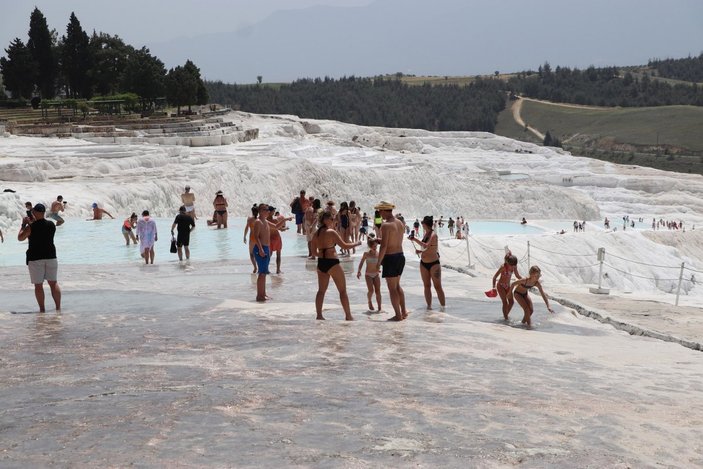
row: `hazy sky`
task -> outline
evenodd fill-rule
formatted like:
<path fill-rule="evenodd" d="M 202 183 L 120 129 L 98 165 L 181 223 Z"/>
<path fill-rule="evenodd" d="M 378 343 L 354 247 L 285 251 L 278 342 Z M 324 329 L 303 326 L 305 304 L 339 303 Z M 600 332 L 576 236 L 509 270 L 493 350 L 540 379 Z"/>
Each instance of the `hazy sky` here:
<path fill-rule="evenodd" d="M 83 28 L 90 34 L 93 29 L 122 37 L 128 43 L 136 47 L 175 38 L 217 32 L 229 32 L 261 21 L 275 11 L 305 8 L 316 5 L 355 6 L 371 4 L 371 0 L 171 0 L 0 0 L 0 46 L 4 50 L 16 36 L 26 42 L 30 15 L 35 6 L 45 15 L 50 28 L 57 29 L 59 36 L 64 35 L 71 12 L 75 12 Z"/>
<path fill-rule="evenodd" d="M 266 82 L 291 81 L 297 78 L 347 75 L 368 76 L 399 72 L 421 75 L 474 75 L 535 69 L 546 61 L 556 65 L 575 67 L 646 64 L 650 58 L 678 58 L 703 52 L 703 0 L 206 0 L 190 1 L 168 0 L 0 0 L 0 48 L 5 49 L 16 36 L 26 42 L 30 14 L 35 5 L 46 15 L 50 27 L 64 36 L 70 13 L 74 11 L 86 32 L 99 31 L 119 36 L 136 48 L 145 45 L 170 68 L 184 63 L 188 58 L 197 64 L 206 79 L 250 84 L 261 74 Z"/>

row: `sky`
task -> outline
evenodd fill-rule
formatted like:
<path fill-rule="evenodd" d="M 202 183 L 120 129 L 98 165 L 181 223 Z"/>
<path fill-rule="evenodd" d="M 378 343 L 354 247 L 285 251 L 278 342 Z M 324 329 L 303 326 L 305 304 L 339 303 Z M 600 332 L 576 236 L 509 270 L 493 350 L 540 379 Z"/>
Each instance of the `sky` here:
<path fill-rule="evenodd" d="M 44 14 L 50 27 L 57 30 L 60 36 L 64 34 L 71 12 L 75 12 L 84 29 L 91 33 L 93 29 L 122 37 L 126 42 L 136 47 L 164 41 L 184 36 L 191 36 L 208 33 L 232 31 L 259 22 L 276 11 L 305 8 L 316 5 L 347 6 L 368 5 L 373 0 L 200 0 L 196 1 L 170 0 L 123 0 L 115 1 L 93 0 L 72 0 L 68 2 L 52 0 L 0 0 L 0 44 L 4 49 L 15 36 L 26 42 L 30 15 L 35 6 Z"/>
<path fill-rule="evenodd" d="M 652 58 L 678 58 L 703 53 L 703 1 L 697 0 L 421 0 L 213 0 L 186 1 L 144 0 L 98 1 L 4 0 L 0 17 L 0 46 L 3 50 L 16 36 L 26 42 L 30 14 L 35 5 L 43 12 L 50 26 L 63 36 L 71 11 L 75 12 L 83 28 L 89 33 L 95 30 L 119 36 L 134 47 L 146 46 L 170 68 L 192 59 L 206 79 L 252 84 L 260 74 L 266 82 L 291 81 L 297 78 L 383 75 L 399 72 L 418 75 L 474 75 L 535 69 L 543 63 L 572 67 L 642 65 Z"/>

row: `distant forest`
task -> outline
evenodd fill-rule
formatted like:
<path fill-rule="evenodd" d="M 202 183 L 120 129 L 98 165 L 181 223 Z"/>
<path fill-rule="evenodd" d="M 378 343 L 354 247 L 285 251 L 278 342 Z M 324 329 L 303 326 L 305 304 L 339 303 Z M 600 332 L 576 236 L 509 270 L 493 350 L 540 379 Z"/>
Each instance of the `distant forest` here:
<path fill-rule="evenodd" d="M 649 67 L 656 69 L 659 76 L 669 78 L 693 82 L 703 82 L 703 52 L 697 57 L 690 57 L 682 59 L 650 60 L 648 64 Z"/>
<path fill-rule="evenodd" d="M 292 114 L 307 118 L 328 119 L 361 125 L 390 127 L 419 128 L 438 131 L 470 130 L 491 132 L 495 130 L 498 115 L 505 107 L 505 83 L 496 79 L 477 79 L 466 86 L 451 85 L 441 86 L 411 86 L 396 78 L 365 78 L 347 77 L 339 79 L 304 79 L 277 87 L 262 85 L 236 85 L 219 82 L 205 82 L 210 97 L 213 101 L 253 113 Z"/>
<path fill-rule="evenodd" d="M 703 105 L 703 88 L 695 83 L 672 85 L 644 74 L 640 77 L 627 71 L 622 77 L 617 67 L 594 68 L 590 67 L 584 70 L 557 67 L 553 70 L 547 62 L 536 71 L 521 72 L 508 80 L 508 87 L 512 92 L 528 97 L 556 102 L 586 105 L 631 107 L 673 105 Z"/>

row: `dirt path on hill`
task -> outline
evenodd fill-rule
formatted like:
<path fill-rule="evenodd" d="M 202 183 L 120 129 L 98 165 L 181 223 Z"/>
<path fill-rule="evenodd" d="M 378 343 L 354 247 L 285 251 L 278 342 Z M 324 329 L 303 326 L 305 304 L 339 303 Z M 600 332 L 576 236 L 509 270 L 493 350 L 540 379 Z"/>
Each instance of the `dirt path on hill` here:
<path fill-rule="evenodd" d="M 522 127 L 527 129 L 539 139 L 544 140 L 545 135 L 539 130 L 525 123 L 521 116 L 522 107 L 523 101 L 529 101 L 567 108 L 603 111 L 611 110 L 613 108 L 582 105 L 563 103 L 557 103 L 525 97 L 521 97 L 514 101 L 511 108 L 513 117 L 516 123 Z M 566 142 L 572 138 L 580 134 L 577 134 L 564 141 Z"/>
<path fill-rule="evenodd" d="M 523 128 L 525 128 L 528 130 L 538 138 L 543 141 L 546 136 L 538 130 L 526 124 L 521 117 L 521 113 L 523 98 L 519 98 L 514 101 L 511 108 L 513 117 L 516 123 Z"/>

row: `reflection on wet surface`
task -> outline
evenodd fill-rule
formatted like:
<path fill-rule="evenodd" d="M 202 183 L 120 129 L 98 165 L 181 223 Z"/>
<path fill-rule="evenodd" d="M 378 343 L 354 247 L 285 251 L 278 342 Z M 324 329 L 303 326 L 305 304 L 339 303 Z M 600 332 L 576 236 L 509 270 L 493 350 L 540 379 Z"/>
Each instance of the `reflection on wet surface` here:
<path fill-rule="evenodd" d="M 447 312 L 426 311 L 416 261 L 408 265 L 403 279 L 410 316 L 404 323 L 387 323 L 390 313 L 365 315 L 366 284 L 349 273 L 347 281 L 355 321 L 346 323 L 333 285 L 325 300 L 325 321 L 316 321 L 313 302 L 318 279 L 304 258 L 283 258 L 284 275 L 269 277 L 268 288 L 275 300 L 265 304 L 254 303 L 254 282 L 248 263 L 193 263 L 187 272 L 174 265 L 86 276 L 82 266 L 67 266 L 63 313 L 0 315 L 0 462 L 9 467 L 66 466 L 214 466 L 263 467 L 278 466 L 465 467 L 618 465 L 647 466 L 654 462 L 681 463 L 693 461 L 698 437 L 678 423 L 703 416 L 695 405 L 696 391 L 703 390 L 703 362 L 687 348 L 629 337 L 595 322 L 568 314 L 548 316 L 539 308 L 533 332 L 501 325 L 497 303 L 473 300 L 461 293 L 464 277 L 448 270 L 443 276 L 448 294 Z M 17 310 L 33 302 L 32 289 L 20 291 L 0 290 L 3 303 Z M 654 440 L 677 440 L 691 449 L 673 452 L 680 444 L 651 445 Z M 342 263 L 348 272 L 359 260 Z M 668 364 L 668 357 L 687 366 Z"/>

